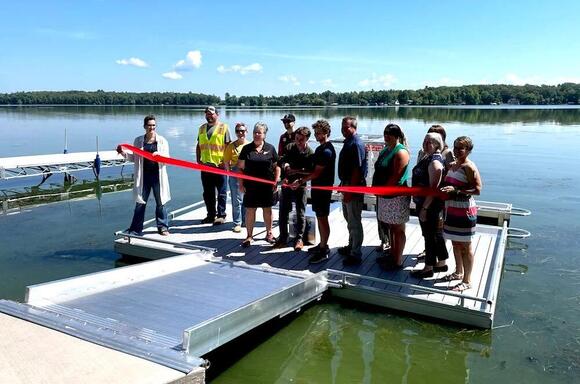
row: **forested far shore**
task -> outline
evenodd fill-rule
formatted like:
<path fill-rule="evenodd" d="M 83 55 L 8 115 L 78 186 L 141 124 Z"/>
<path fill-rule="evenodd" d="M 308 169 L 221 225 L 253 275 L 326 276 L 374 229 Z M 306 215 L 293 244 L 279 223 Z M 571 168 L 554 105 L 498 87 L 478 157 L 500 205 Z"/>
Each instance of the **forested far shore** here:
<path fill-rule="evenodd" d="M 99 90 L 95 91 L 40 91 L 0 93 L 0 105 L 154 105 L 215 105 L 264 107 L 271 106 L 324 106 L 353 105 L 367 106 L 398 105 L 496 105 L 504 104 L 521 105 L 547 105 L 580 104 L 580 83 L 564 83 L 555 86 L 545 85 L 525 85 L 521 86 L 497 84 L 493 85 L 470 85 L 454 87 L 443 86 L 439 87 L 427 87 L 417 90 L 379 90 L 343 92 L 302 93 L 286 96 L 237 96 L 226 93 L 224 99 L 218 96 L 199 93 L 157 92 L 120 92 Z"/>

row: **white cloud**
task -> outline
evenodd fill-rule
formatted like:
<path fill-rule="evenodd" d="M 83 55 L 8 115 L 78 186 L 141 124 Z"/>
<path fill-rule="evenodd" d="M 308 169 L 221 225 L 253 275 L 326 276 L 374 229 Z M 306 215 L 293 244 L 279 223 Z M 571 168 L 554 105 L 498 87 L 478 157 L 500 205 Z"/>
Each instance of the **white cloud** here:
<path fill-rule="evenodd" d="M 174 71 L 188 71 L 201 66 L 202 62 L 202 53 L 198 50 L 190 51 L 186 54 L 186 58 L 178 61 L 174 66 Z"/>
<path fill-rule="evenodd" d="M 580 82 L 580 77 L 562 77 L 544 78 L 540 76 L 535 75 L 524 77 L 518 75 L 513 73 L 508 73 L 498 82 L 505 83 L 515 85 L 524 85 L 528 84 L 535 85 L 556 85 L 568 82 L 576 83 Z"/>
<path fill-rule="evenodd" d="M 320 81 L 320 84 L 325 87 L 329 87 L 331 88 L 336 86 L 333 80 L 331 79 L 325 79 Z"/>
<path fill-rule="evenodd" d="M 128 59 L 122 59 L 116 60 L 116 63 L 120 65 L 127 65 L 144 68 L 149 66 L 145 61 L 139 58 L 132 57 Z"/>
<path fill-rule="evenodd" d="M 178 80 L 183 78 L 183 76 L 175 71 L 170 71 L 172 72 L 167 72 L 162 74 L 162 77 L 173 80 Z"/>
<path fill-rule="evenodd" d="M 217 66 L 217 71 L 222 74 L 230 72 L 234 72 L 239 73 L 243 75 L 250 73 L 257 73 L 262 72 L 263 68 L 261 64 L 257 63 L 255 63 L 245 66 L 237 65 L 233 65 L 229 67 L 225 67 L 224 65 Z"/>
<path fill-rule="evenodd" d="M 376 87 L 378 86 L 383 87 L 387 87 L 391 86 L 395 81 L 396 83 L 396 78 L 392 74 L 378 75 L 375 73 L 373 73 L 370 79 L 366 79 L 359 81 L 358 85 L 362 87 Z"/>
<path fill-rule="evenodd" d="M 300 82 L 296 76 L 292 75 L 283 75 L 278 78 L 279 80 L 284 82 L 294 84 L 292 85 L 299 86 L 300 84 Z"/>

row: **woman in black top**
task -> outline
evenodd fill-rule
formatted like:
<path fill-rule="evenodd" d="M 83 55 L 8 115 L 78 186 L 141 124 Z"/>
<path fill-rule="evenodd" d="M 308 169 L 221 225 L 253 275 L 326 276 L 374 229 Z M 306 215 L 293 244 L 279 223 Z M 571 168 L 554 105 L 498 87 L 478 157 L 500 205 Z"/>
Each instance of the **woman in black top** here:
<path fill-rule="evenodd" d="M 435 272 L 445 272 L 448 268 L 445 261 L 448 259 L 448 254 L 441 228 L 439 222 L 443 207 L 443 201 L 435 196 L 415 196 L 414 200 L 423 236 L 425 240 L 425 265 L 423 269 L 411 271 L 411 275 L 417 278 L 425 278 L 432 277 Z M 444 165 L 444 160 L 440 152 L 444 147 L 443 139 L 439 133 L 427 133 L 424 139 L 423 146 L 423 156 L 413 169 L 412 186 L 426 187 L 434 190 L 438 190 L 443 179 Z"/>
<path fill-rule="evenodd" d="M 278 156 L 273 146 L 265 141 L 268 128 L 265 123 L 259 122 L 255 124 L 253 132 L 253 142 L 245 145 L 240 154 L 238 160 L 238 167 L 241 172 L 247 175 L 277 182 L 280 180 L 280 168 L 277 166 Z M 244 193 L 244 205 L 246 208 L 246 221 L 247 237 L 242 243 L 242 247 L 248 247 L 253 240 L 253 229 L 255 222 L 256 208 L 262 208 L 264 221 L 266 228 L 266 241 L 270 243 L 274 243 L 275 239 L 272 232 L 272 207 L 275 203 L 274 194 L 278 186 L 274 185 L 241 179 L 239 180 L 240 192 Z"/>

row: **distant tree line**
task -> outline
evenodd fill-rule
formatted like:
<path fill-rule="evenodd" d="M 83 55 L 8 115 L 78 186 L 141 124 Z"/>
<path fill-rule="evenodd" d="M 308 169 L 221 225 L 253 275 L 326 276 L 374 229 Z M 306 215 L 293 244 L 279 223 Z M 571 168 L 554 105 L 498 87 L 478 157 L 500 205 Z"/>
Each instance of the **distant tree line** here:
<path fill-rule="evenodd" d="M 111 92 L 100 90 L 95 91 L 45 91 L 23 92 L 0 94 L 0 104 L 24 105 L 43 104 L 66 105 L 198 105 L 221 104 L 221 98 L 214 95 L 207 95 L 198 93 L 154 92 L 139 93 L 129 92 Z"/>
<path fill-rule="evenodd" d="M 217 96 L 197 93 L 153 92 L 144 93 L 122 92 L 108 92 L 101 90 L 89 92 L 83 91 L 69 91 L 55 92 L 49 91 L 21 92 L 0 94 L 0 104 L 24 105 L 39 104 L 94 105 L 207 105 L 212 104 L 234 106 L 290 106 L 375 105 L 484 105 L 507 104 L 542 105 L 580 104 L 580 84 L 572 83 L 564 83 L 556 86 L 542 85 L 529 85 L 519 86 L 498 84 L 494 85 L 470 85 L 454 87 L 427 87 L 417 90 L 377 90 L 335 93 L 330 91 L 319 93 L 303 93 L 285 96 L 237 96 L 226 93 L 224 99 Z"/>

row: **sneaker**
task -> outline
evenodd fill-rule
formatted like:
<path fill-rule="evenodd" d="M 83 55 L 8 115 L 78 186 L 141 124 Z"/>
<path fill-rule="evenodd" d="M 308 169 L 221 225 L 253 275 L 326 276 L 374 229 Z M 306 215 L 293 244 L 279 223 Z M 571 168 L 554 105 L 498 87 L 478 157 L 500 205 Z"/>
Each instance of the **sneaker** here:
<path fill-rule="evenodd" d="M 318 244 L 308 249 L 307 252 L 310 254 L 318 253 L 320 250 L 321 249 L 320 244 Z"/>
<path fill-rule="evenodd" d="M 273 244 L 273 248 L 285 248 L 287 245 L 287 240 L 288 239 L 279 237 Z"/>
<path fill-rule="evenodd" d="M 353 256 L 354 255 L 349 255 L 343 259 L 343 265 L 346 266 L 357 266 L 361 264 L 362 262 L 361 257 Z"/>
<path fill-rule="evenodd" d="M 297 239 L 295 242 L 294 246 L 294 250 L 297 251 L 301 251 L 303 249 L 304 245 L 302 240 L 301 239 Z"/>
<path fill-rule="evenodd" d="M 235 225 L 232 230 L 234 231 L 232 232 L 239 233 L 241 232 L 241 226 L 239 225 Z"/>
<path fill-rule="evenodd" d="M 328 248 L 324 248 L 326 249 L 320 249 L 320 251 L 316 253 L 315 253 L 310 257 L 309 262 L 311 264 L 315 264 L 323 262 L 327 260 L 328 260 L 330 251 Z"/>
<path fill-rule="evenodd" d="M 348 245 L 346 246 L 345 246 L 338 248 L 337 252 L 341 255 L 344 256 L 349 256 L 350 254 L 351 247 Z"/>
<path fill-rule="evenodd" d="M 219 225 L 224 224 L 225 220 L 225 218 L 223 217 L 218 217 L 214 219 L 213 224 L 214 225 Z"/>
<path fill-rule="evenodd" d="M 208 216 L 202 220 L 201 221 L 200 223 L 203 224 L 208 224 L 213 223 L 215 218 L 213 217 Z"/>
<path fill-rule="evenodd" d="M 167 228 L 160 228 L 162 229 L 158 229 L 158 233 L 162 236 L 168 236 L 169 234 L 169 232 Z"/>

